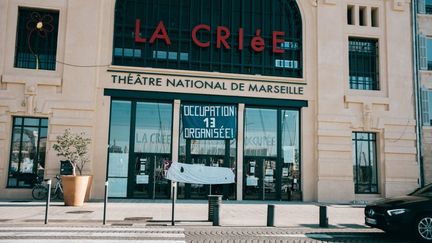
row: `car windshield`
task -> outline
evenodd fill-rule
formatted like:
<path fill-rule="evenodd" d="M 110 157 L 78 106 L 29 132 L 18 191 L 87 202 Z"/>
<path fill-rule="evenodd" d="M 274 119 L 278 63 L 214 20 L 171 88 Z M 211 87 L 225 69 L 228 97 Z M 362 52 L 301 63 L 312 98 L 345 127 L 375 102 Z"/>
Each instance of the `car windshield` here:
<path fill-rule="evenodd" d="M 432 184 L 430 184 L 426 186 L 425 187 L 416 189 L 415 191 L 409 194 L 409 195 L 418 196 L 423 196 L 432 197 Z"/>

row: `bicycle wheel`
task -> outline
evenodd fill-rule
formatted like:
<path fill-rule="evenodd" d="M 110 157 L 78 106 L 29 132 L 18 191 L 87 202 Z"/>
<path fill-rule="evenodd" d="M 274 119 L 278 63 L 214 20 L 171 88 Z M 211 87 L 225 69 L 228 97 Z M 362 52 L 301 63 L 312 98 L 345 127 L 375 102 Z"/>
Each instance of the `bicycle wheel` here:
<path fill-rule="evenodd" d="M 52 188 L 51 191 L 51 200 L 53 200 L 57 199 L 58 194 L 56 189 L 54 188 Z"/>
<path fill-rule="evenodd" d="M 63 193 L 60 189 L 56 191 L 58 192 L 56 193 L 57 195 L 57 199 L 62 200 L 64 199 L 64 197 Z"/>
<path fill-rule="evenodd" d="M 41 185 L 37 185 L 33 188 L 32 193 L 32 197 L 37 200 L 41 200 L 46 198 L 47 196 L 47 190 L 45 186 Z"/>

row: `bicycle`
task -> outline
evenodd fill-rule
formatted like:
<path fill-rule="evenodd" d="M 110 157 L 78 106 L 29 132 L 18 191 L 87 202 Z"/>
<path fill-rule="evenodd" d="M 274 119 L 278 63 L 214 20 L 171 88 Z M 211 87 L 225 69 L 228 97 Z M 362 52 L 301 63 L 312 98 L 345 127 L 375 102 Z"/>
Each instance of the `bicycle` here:
<path fill-rule="evenodd" d="M 32 197 L 37 200 L 42 200 L 47 198 L 48 190 L 46 183 L 38 182 L 34 187 L 32 190 Z M 61 182 L 61 177 L 57 174 L 55 178 L 57 179 L 57 180 L 54 187 L 51 191 L 51 199 L 63 199 L 63 190 Z"/>

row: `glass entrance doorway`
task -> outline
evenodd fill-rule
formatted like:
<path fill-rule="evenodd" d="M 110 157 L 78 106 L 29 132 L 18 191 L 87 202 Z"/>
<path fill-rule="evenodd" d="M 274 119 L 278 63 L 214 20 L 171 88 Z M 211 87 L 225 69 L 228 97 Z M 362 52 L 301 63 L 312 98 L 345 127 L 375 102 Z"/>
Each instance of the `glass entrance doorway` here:
<path fill-rule="evenodd" d="M 132 192 L 133 196 L 138 198 L 157 199 L 166 199 L 170 198 L 170 181 L 165 178 L 164 173 L 164 163 L 170 159 L 170 154 L 153 154 L 135 153 L 135 165 L 134 170 L 135 174 L 133 184 L 135 185 Z"/>
<path fill-rule="evenodd" d="M 236 165 L 236 156 L 237 140 L 236 127 L 237 107 L 233 105 L 209 104 L 185 103 L 181 105 L 180 139 L 179 150 L 179 162 L 184 163 L 206 166 L 221 167 L 231 168 L 235 175 Z M 209 194 L 222 195 L 224 199 L 235 199 L 235 184 L 208 185 L 187 183 L 179 183 L 178 192 L 178 198 L 191 199 L 207 199 Z"/>
<path fill-rule="evenodd" d="M 109 197 L 121 197 L 136 198 L 157 199 L 170 198 L 170 182 L 164 176 L 164 162 L 171 159 L 172 104 L 166 103 L 159 103 L 139 101 L 131 101 L 113 100 L 111 104 L 111 112 L 110 135 L 109 158 L 108 177 L 110 185 L 109 190 Z"/>
<path fill-rule="evenodd" d="M 243 198 L 253 200 L 301 200 L 300 171 L 299 140 L 299 112 L 295 110 L 289 110 L 265 108 L 257 108 L 246 108 L 245 117 L 244 151 L 243 172 L 243 186 L 244 184 Z"/>
<path fill-rule="evenodd" d="M 224 167 L 231 168 L 235 172 L 236 161 L 235 158 L 235 150 L 236 140 L 189 140 L 182 139 L 180 145 L 181 147 L 179 161 L 182 163 L 186 163 L 197 164 L 205 166 Z M 235 199 L 235 184 L 221 185 L 205 185 L 199 184 L 179 183 L 178 198 L 189 199 L 207 199 L 209 194 L 222 195 L 224 199 Z"/>
<path fill-rule="evenodd" d="M 275 158 L 246 157 L 244 163 L 244 170 L 245 172 L 243 180 L 243 185 L 245 185 L 245 199 L 258 200 L 277 200 L 277 186 L 276 182 L 278 181 L 276 177 L 277 173 L 277 162 Z"/>

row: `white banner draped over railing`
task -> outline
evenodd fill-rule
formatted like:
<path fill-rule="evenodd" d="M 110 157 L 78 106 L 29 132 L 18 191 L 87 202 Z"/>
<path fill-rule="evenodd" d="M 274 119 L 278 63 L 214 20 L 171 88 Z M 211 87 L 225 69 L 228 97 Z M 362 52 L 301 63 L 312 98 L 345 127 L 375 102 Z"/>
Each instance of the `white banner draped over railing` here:
<path fill-rule="evenodd" d="M 208 184 L 212 185 L 221 184 L 229 184 L 235 182 L 235 176 L 233 172 L 230 168 L 205 166 L 198 164 L 187 164 L 183 163 L 173 162 L 169 168 L 167 174 L 166 178 L 173 181 L 178 182 L 198 184 Z"/>

